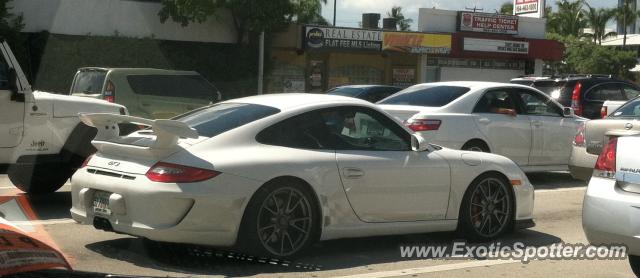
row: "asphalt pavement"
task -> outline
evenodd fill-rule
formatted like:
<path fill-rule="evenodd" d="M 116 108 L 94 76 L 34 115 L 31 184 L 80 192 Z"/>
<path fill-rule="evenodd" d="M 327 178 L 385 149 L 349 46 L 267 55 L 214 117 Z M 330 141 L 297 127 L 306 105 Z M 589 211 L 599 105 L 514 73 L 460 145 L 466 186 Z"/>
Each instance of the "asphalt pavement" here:
<path fill-rule="evenodd" d="M 5 175 L 0 175 L 0 197 L 5 198 L 21 198 L 29 203 L 37 220 L 11 219 L 26 229 L 51 242 L 61 249 L 76 270 L 120 274 L 170 277 L 217 276 L 303 277 L 350 277 L 354 278 L 403 277 L 634 277 L 626 260 L 543 260 L 524 263 L 518 260 L 472 259 L 402 258 L 399 246 L 426 246 L 444 245 L 461 239 L 454 233 L 439 233 L 336 240 L 318 243 L 305 254 L 294 261 L 263 260 L 244 256 L 225 251 L 206 248 L 166 245 L 149 247 L 146 241 L 129 236 L 95 230 L 93 227 L 76 224 L 70 218 L 70 186 L 66 185 L 56 193 L 47 196 L 27 197 L 14 189 Z M 561 243 L 587 243 L 581 225 L 581 209 L 586 183 L 573 180 L 566 172 L 529 174 L 529 178 L 536 188 L 535 213 L 536 227 L 506 235 L 498 241 L 504 245 L 521 242 L 527 246 L 544 246 Z M 3 204 L 0 199 L 0 212 Z"/>

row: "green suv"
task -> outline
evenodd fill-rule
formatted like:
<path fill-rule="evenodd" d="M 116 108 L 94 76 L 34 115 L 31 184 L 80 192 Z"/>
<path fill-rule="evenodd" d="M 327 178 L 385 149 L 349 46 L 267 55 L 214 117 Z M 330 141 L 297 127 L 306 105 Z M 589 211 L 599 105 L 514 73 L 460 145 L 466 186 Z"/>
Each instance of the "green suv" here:
<path fill-rule="evenodd" d="M 108 68 L 88 67 L 79 69 L 74 78 L 70 91 L 71 95 L 101 99 L 126 106 L 131 115 L 151 119 L 166 119 L 221 100 L 221 95 L 217 88 L 198 73 L 193 71 L 180 71 L 145 68 Z"/>

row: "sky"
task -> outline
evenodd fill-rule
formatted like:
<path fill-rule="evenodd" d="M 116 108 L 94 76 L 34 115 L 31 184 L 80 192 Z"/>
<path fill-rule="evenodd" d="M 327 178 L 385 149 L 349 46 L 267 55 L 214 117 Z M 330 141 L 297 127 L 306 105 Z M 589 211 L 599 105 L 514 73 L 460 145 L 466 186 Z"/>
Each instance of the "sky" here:
<path fill-rule="evenodd" d="M 483 12 L 495 12 L 502 4 L 510 0 L 335 0 L 337 3 L 337 21 L 336 25 L 348 27 L 358 27 L 362 13 L 380 13 L 384 19 L 392 6 L 401 6 L 406 17 L 413 19 L 412 30 L 417 30 L 419 8 L 434 8 L 454 10 L 464 10 L 466 7 L 471 8 L 475 7 L 484 9 Z M 588 0 L 586 1 L 594 7 L 605 7 L 612 8 L 617 5 L 617 0 Z M 327 0 L 327 4 L 323 6 L 322 15 L 331 23 L 333 19 L 333 14 L 334 0 Z M 555 3 L 555 0 L 547 0 L 547 3 Z"/>

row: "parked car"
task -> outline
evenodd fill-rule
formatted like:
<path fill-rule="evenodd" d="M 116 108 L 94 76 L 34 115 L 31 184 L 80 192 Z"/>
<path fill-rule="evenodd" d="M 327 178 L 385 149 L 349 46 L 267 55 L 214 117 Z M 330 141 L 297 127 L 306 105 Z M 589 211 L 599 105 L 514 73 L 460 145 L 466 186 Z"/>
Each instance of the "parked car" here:
<path fill-rule="evenodd" d="M 574 115 L 571 108 L 565 108 L 542 92 L 527 86 L 505 83 L 479 82 L 443 82 L 415 85 L 377 103 L 386 111 L 406 123 L 408 127 L 422 135 L 428 142 L 455 149 L 490 152 L 506 156 L 514 161 L 527 172 L 540 171 L 566 170 L 571 150 L 571 143 L 581 122 L 586 119 Z"/>
<path fill-rule="evenodd" d="M 576 115 L 591 119 L 597 119 L 602 118 L 602 110 L 604 101 L 627 101 L 640 95 L 640 86 L 630 82 L 614 78 L 604 75 L 569 75 L 561 77 L 536 78 L 518 78 L 511 80 L 512 83 L 525 85 L 533 87 L 542 91 L 549 95 L 565 107 L 570 107 L 574 109 Z"/>
<path fill-rule="evenodd" d="M 640 240 L 638 236 L 638 209 L 640 205 L 640 137 L 636 136 L 613 138 L 605 144 L 602 152 L 599 156 L 583 202 L 582 223 L 584 231 L 589 242 L 596 245 L 606 244 L 611 245 L 626 245 L 629 262 L 634 273 L 640 277 Z"/>
<path fill-rule="evenodd" d="M 111 129 L 101 129 L 93 143 L 98 151 L 72 179 L 72 218 L 78 222 L 93 225 L 99 229 L 138 236 L 157 241 L 186 243 L 230 247 L 236 245 L 251 254 L 280 258 L 293 256 L 317 240 L 438 231 L 462 230 L 470 238 L 483 240 L 492 239 L 514 228 L 532 226 L 533 188 L 523 171 L 509 159 L 493 154 L 452 150 L 432 145 L 372 104 L 358 99 L 338 96 L 299 94 L 276 94 L 250 97 L 228 101 L 190 112 L 172 120 L 147 120 L 128 116 L 93 114 L 80 116 L 86 124 L 97 127 L 110 126 L 123 122 L 141 122 L 152 126 L 151 130 L 138 131 L 128 136 L 120 136 Z"/>
<path fill-rule="evenodd" d="M 357 98 L 365 100 L 369 102 L 374 103 L 379 101 L 403 89 L 402 88 L 393 86 L 375 85 L 352 85 L 348 86 L 343 86 L 337 87 L 328 91 L 327 94 L 332 95 L 337 95 Z"/>
<path fill-rule="evenodd" d="M 208 81 L 198 73 L 193 71 L 182 71 L 142 68 L 106 68 L 88 67 L 79 69 L 74 78 L 70 91 L 70 95 L 102 99 L 115 103 L 122 104 L 128 108 L 131 115 L 141 117 L 157 119 L 170 118 L 197 108 L 208 105 L 221 99 L 221 93 Z"/>
<path fill-rule="evenodd" d="M 0 168 L 3 168 L 11 181 L 18 189 L 31 194 L 51 193 L 59 189 L 82 163 L 87 156 L 94 151 L 91 141 L 96 133 L 95 129 L 82 124 L 78 117 L 78 113 L 85 112 L 127 114 L 126 107 L 101 100 L 82 98 L 38 91 L 33 91 L 19 64 L 7 43 L 2 41 L 0 45 Z"/>
<path fill-rule="evenodd" d="M 603 148 L 611 138 L 640 134 L 640 123 L 637 122 L 640 120 L 640 98 L 635 98 L 618 109 L 606 118 L 598 120 L 592 120 L 587 122 L 580 128 L 575 137 L 572 150 L 569 167 L 571 173 L 575 178 L 585 180 L 590 178 L 598 156 L 601 152 Z"/>

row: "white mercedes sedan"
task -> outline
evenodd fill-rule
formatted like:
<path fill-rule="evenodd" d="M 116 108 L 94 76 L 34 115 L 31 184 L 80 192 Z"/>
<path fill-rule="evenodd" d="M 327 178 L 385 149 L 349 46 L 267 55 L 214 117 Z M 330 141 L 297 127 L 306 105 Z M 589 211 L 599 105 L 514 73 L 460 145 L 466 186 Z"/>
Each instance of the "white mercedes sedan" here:
<path fill-rule="evenodd" d="M 83 122 L 100 130 L 93 143 L 98 150 L 72 178 L 72 216 L 77 222 L 92 225 L 98 229 L 133 235 L 154 241 L 197 244 L 242 250 L 251 254 L 279 258 L 293 256 L 317 240 L 457 230 L 474 240 L 489 240 L 513 229 L 533 226 L 532 218 L 534 190 L 524 173 L 510 159 L 494 154 L 451 150 L 430 144 L 374 105 L 358 99 L 337 96 L 302 94 L 281 94 L 250 97 L 223 102 L 194 111 L 170 120 L 150 120 L 128 116 L 105 114 L 81 115 Z M 118 136 L 117 124 L 125 122 L 151 126 L 128 136 Z"/>
<path fill-rule="evenodd" d="M 484 82 L 440 82 L 415 85 L 397 93 L 379 102 L 380 107 L 406 124 L 410 128 L 423 136 L 428 142 L 454 149 L 496 153 L 508 157 L 518 164 L 526 172 L 567 170 L 573 140 L 581 123 L 587 119 L 575 116 L 571 108 L 565 108 L 547 95 L 531 87 L 516 84 Z"/>

